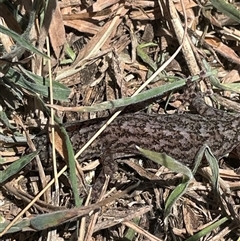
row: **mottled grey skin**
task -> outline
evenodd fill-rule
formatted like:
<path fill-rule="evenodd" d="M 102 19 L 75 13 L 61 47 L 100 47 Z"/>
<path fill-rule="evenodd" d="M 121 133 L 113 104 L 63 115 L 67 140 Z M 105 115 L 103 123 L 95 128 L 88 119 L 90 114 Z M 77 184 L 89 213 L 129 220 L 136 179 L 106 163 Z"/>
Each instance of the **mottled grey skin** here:
<path fill-rule="evenodd" d="M 130 153 L 137 154 L 136 145 L 143 148 L 159 152 L 163 152 L 185 164 L 189 164 L 193 163 L 195 157 L 200 148 L 205 144 L 209 146 L 218 160 L 233 150 L 240 142 L 240 119 L 229 115 L 223 119 L 219 116 L 203 116 L 195 114 L 152 115 L 142 114 L 126 114 L 119 117 L 110 124 L 105 130 L 82 155 L 79 160 L 83 160 L 95 158 L 107 154 L 111 154 L 114 159 Z M 100 123 L 86 127 L 82 129 L 78 129 L 76 124 L 74 131 L 68 132 L 75 151 L 78 151 L 96 132 L 104 123 L 104 120 Z"/>
<path fill-rule="evenodd" d="M 209 107 L 203 102 L 201 98 L 197 96 L 192 100 L 192 104 L 200 114 L 191 114 L 187 113 L 183 114 L 161 115 L 135 114 L 125 114 L 117 117 L 78 159 L 81 161 L 89 159 L 100 158 L 102 161 L 105 173 L 111 174 L 114 170 L 113 160 L 117 158 L 122 157 L 128 154 L 139 154 L 136 148 L 136 145 L 143 148 L 164 153 L 189 166 L 192 167 L 197 153 L 204 144 L 208 145 L 217 159 L 219 159 L 232 151 L 240 142 L 240 119 L 238 114 L 232 114 Z M 96 132 L 104 124 L 106 120 L 101 120 L 97 119 L 84 122 L 67 123 L 66 127 L 75 152 L 77 152 Z M 47 141 L 45 137 L 37 137 L 35 141 L 38 147 L 46 152 L 46 144 L 42 145 L 41 140 Z M 43 157 L 47 155 L 41 153 Z"/>

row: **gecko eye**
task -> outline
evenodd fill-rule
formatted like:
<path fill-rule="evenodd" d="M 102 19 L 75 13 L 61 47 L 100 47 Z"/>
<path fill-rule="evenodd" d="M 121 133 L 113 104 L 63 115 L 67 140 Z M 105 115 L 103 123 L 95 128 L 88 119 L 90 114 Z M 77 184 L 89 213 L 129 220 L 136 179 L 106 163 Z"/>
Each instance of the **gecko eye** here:
<path fill-rule="evenodd" d="M 52 150 L 50 142 L 48 140 L 45 135 L 41 135 L 43 136 L 37 136 L 32 140 L 34 145 L 35 145 L 36 150 L 39 152 L 38 154 L 41 161 L 43 165 L 43 166 L 47 167 L 52 164 L 51 154 L 51 150 Z M 32 152 L 32 151 L 29 147 L 26 151 L 26 154 L 28 154 Z"/>

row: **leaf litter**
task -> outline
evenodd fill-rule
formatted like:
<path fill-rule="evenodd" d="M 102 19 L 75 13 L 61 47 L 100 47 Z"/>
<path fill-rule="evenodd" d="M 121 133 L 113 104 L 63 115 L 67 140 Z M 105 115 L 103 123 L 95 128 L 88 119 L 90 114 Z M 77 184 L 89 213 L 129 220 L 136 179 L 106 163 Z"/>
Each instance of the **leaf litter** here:
<path fill-rule="evenodd" d="M 84 0 L 80 1 L 68 0 L 43 2 L 39 1 L 18 1 L 4 1 L 0 3 L 1 35 L 0 57 L 1 77 L 1 162 L 1 178 L 0 207 L 2 240 L 37 240 L 41 239 L 58 240 L 125 240 L 176 240 L 199 239 L 195 235 L 205 236 L 206 240 L 236 240 L 239 231 L 238 204 L 239 175 L 234 171 L 239 160 L 235 152 L 226 160 L 220 162 L 221 189 L 225 195 L 221 203 L 217 203 L 209 182 L 202 175 L 198 174 L 185 193 L 174 205 L 167 226 L 164 226 L 164 207 L 171 192 L 182 177 L 145 159 L 143 163 L 136 158 L 128 158 L 121 163 L 115 179 L 105 184 L 103 192 L 111 192 L 111 197 L 95 203 L 88 197 L 89 187 L 95 181 L 100 166 L 97 160 L 77 165 L 77 186 L 82 206 L 77 208 L 67 168 L 51 188 L 43 188 L 50 182 L 54 183 L 53 165 L 51 162 L 31 161 L 32 155 L 26 152 L 27 143 L 31 146 L 30 140 L 47 125 L 49 113 L 48 106 L 53 106 L 63 123 L 78 120 L 86 120 L 98 117 L 108 117 L 121 108 L 128 112 L 145 111 L 153 113 L 172 113 L 185 106 L 181 98 L 182 90 L 190 76 L 197 79 L 202 92 L 212 92 L 211 97 L 206 100 L 208 104 L 236 111 L 239 91 L 239 31 L 235 11 L 238 2 L 227 3 L 223 0 L 217 2 L 196 0 L 156 1 Z M 162 65 L 172 57 L 179 46 L 183 46 L 181 52 L 172 59 L 138 95 L 131 97 Z M 27 39 L 25 34 L 33 10 L 36 14 Z M 53 104 L 48 99 L 51 77 L 53 81 Z M 50 46 L 50 69 L 46 58 L 47 40 Z M 58 172 L 65 163 L 60 159 L 55 165 Z M 44 194 L 35 201 L 34 199 L 42 189 Z M 135 187 L 136 180 L 141 180 L 139 186 Z M 212 175 L 204 169 L 204 176 Z M 202 79 L 201 70 L 208 78 Z M 123 191 L 118 194 L 114 187 Z M 7 224 L 9 229 L 4 233 Z M 80 227 L 76 219 L 81 221 Z M 136 189 L 128 192 L 132 188 Z"/>

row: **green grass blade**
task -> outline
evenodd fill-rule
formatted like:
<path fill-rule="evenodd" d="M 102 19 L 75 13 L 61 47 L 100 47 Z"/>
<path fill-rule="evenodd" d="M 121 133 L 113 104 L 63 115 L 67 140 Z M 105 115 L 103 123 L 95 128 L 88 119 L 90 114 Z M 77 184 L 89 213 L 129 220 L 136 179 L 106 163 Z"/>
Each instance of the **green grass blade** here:
<path fill-rule="evenodd" d="M 211 0 L 212 5 L 218 10 L 221 12 L 225 14 L 230 18 L 239 23 L 240 23 L 240 12 L 232 3 L 228 3 L 227 0 Z"/>
<path fill-rule="evenodd" d="M 48 97 L 49 93 L 49 79 L 36 75 L 20 67 L 21 69 L 24 73 L 29 79 L 26 78 L 22 73 L 18 71 L 13 68 L 9 68 L 7 73 L 6 73 L 4 77 L 10 82 L 12 86 L 16 85 L 28 90 L 29 91 L 34 94 L 39 94 L 45 97 Z M 69 89 L 62 84 L 55 81 L 53 83 L 53 98 L 56 100 L 61 100 L 66 101 L 69 95 L 70 91 Z"/>
<path fill-rule="evenodd" d="M 143 149 L 139 147 L 137 147 L 141 154 L 153 161 L 168 168 L 169 169 L 175 172 L 183 174 L 183 178 L 182 183 L 177 186 L 171 193 L 166 201 L 164 215 L 165 217 L 164 222 L 166 226 L 167 224 L 169 215 L 173 206 L 176 202 L 186 191 L 190 181 L 193 177 L 192 172 L 189 168 L 176 160 L 169 156 L 164 153 L 160 153 Z"/>
<path fill-rule="evenodd" d="M 196 241 L 203 237 L 212 231 L 217 228 L 224 223 L 230 219 L 226 217 L 223 218 L 207 227 L 202 230 L 186 240 L 184 241 Z"/>
<path fill-rule="evenodd" d="M 24 156 L 16 161 L 15 161 L 4 170 L 2 171 L 0 171 L 0 183 L 2 183 L 4 182 L 11 177 L 17 173 L 31 161 L 37 154 L 37 152 L 34 152 L 28 155 Z"/>
<path fill-rule="evenodd" d="M 19 45 L 27 49 L 32 52 L 37 54 L 43 57 L 44 58 L 49 59 L 49 57 L 40 51 L 36 48 L 28 41 L 21 35 L 20 35 L 13 31 L 9 29 L 4 27 L 5 26 L 0 25 L 0 32 L 9 36 L 15 40 Z"/>

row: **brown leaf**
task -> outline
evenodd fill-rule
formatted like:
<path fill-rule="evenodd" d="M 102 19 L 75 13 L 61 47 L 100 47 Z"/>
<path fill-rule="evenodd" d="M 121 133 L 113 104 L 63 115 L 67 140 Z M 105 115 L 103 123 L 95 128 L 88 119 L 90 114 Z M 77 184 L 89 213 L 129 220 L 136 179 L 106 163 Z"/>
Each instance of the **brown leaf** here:
<path fill-rule="evenodd" d="M 215 37 L 213 38 L 205 38 L 206 43 L 210 45 L 210 46 L 214 48 L 214 50 L 223 56 L 231 62 L 235 63 L 239 65 L 240 65 L 240 59 L 238 55 L 236 54 L 234 50 L 223 43 L 222 44 L 221 40 Z"/>
<path fill-rule="evenodd" d="M 63 45 L 66 41 L 65 36 L 65 32 L 64 25 L 62 17 L 59 6 L 59 4 L 57 4 L 57 5 L 54 12 L 52 14 L 52 20 L 50 24 L 49 30 L 49 34 L 52 46 L 52 47 L 57 58 L 59 58 L 60 52 Z"/>

